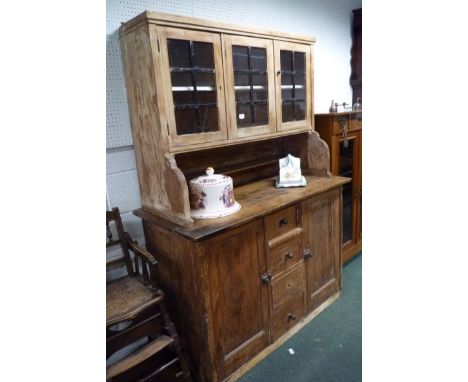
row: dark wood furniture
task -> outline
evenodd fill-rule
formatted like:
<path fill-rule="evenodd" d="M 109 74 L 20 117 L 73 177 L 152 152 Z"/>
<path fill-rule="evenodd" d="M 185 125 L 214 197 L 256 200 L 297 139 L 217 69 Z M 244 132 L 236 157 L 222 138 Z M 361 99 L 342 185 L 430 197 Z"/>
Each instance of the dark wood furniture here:
<path fill-rule="evenodd" d="M 271 352 L 313 318 L 320 311 L 337 298 L 341 285 L 341 188 L 349 180 L 341 177 L 324 178 L 307 175 L 308 187 L 292 189 L 274 189 L 272 178 L 263 179 L 236 188 L 236 198 L 243 208 L 237 214 L 211 221 L 198 221 L 191 227 L 184 227 L 167 221 L 141 209 L 134 213 L 143 218 L 148 250 L 158 254 L 158 277 L 169 298 L 168 304 L 196 371 L 197 380 L 204 381 L 234 380 Z"/>
<path fill-rule="evenodd" d="M 236 379 L 296 332 L 339 296 L 341 285 L 341 189 L 350 179 L 330 175 L 329 148 L 313 129 L 313 38 L 173 15 L 145 12 L 121 26 L 121 41 L 128 99 L 142 202 L 142 208 L 134 212 L 143 219 L 147 249 L 158 259 L 157 279 L 167 296 L 168 309 L 178 329 L 183 348 L 187 349 L 196 379 L 200 381 L 224 381 Z M 233 178 L 235 199 L 242 205 L 239 212 L 223 218 L 202 220 L 192 219 L 190 215 L 188 180 L 204 173 L 207 166 Z M 278 160 L 288 154 L 299 157 L 308 185 L 300 188 L 274 189 L 274 176 L 278 174 Z"/>
<path fill-rule="evenodd" d="M 343 261 L 348 261 L 361 250 L 362 246 L 362 111 L 347 112 L 322 114 L 315 114 L 315 127 L 320 136 L 328 145 L 330 149 L 331 171 L 334 175 L 338 175 L 352 178 L 352 182 L 343 186 L 343 234 L 342 238 L 343 252 Z"/>
<path fill-rule="evenodd" d="M 353 90 L 353 105 L 357 100 L 357 98 L 360 98 L 360 102 L 362 105 L 362 8 L 353 10 L 353 19 L 352 36 L 353 42 L 351 50 L 351 71 L 350 84 Z"/>
<path fill-rule="evenodd" d="M 190 380 L 187 367 L 181 354 L 178 336 L 164 306 L 164 293 L 157 288 L 154 277 L 154 267 L 158 263 L 151 254 L 138 246 L 124 230 L 118 208 L 106 212 L 106 221 L 108 238 L 106 247 L 120 245 L 128 275 L 112 281 L 107 285 L 106 298 L 106 356 L 108 360 L 119 351 L 124 352 L 125 348 L 142 339 L 146 342 L 144 346 L 133 352 L 115 360 L 108 365 L 106 380 L 115 382 L 122 381 L 144 381 L 163 380 L 172 381 L 176 380 L 185 381 Z M 118 239 L 114 239 L 109 224 L 114 221 Z M 133 267 L 130 255 L 131 250 L 135 254 Z"/>

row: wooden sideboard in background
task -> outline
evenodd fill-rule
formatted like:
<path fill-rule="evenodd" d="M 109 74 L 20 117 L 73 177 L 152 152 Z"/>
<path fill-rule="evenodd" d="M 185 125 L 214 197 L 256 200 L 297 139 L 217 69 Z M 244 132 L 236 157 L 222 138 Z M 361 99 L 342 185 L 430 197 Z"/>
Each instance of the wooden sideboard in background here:
<path fill-rule="evenodd" d="M 352 182 L 343 186 L 343 234 L 342 238 L 343 254 L 343 261 L 347 261 L 357 254 L 362 249 L 362 111 L 353 111 L 351 112 L 346 112 L 322 114 L 315 114 L 315 129 L 319 133 L 321 138 L 326 141 L 330 149 L 331 167 L 331 172 L 336 175 L 352 178 Z"/>

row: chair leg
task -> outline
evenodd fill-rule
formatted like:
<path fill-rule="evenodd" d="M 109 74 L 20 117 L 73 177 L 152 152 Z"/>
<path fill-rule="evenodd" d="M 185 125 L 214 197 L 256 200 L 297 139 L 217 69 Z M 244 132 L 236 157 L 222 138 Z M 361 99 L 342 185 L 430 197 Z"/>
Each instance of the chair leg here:
<path fill-rule="evenodd" d="M 160 306 L 162 316 L 164 324 L 164 328 L 167 334 L 175 340 L 171 346 L 173 350 L 177 355 L 179 360 L 179 364 L 182 372 L 186 381 L 192 381 L 191 376 L 189 371 L 188 364 L 182 352 L 179 337 L 172 321 L 171 321 L 166 309 L 164 303 L 161 303 Z"/>

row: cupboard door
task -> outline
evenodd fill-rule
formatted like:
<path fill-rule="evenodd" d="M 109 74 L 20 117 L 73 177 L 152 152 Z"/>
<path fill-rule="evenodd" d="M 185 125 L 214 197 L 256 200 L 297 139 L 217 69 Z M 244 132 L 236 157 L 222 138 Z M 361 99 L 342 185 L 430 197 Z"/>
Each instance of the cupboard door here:
<path fill-rule="evenodd" d="M 216 365 L 218 373 L 218 379 L 223 380 L 268 345 L 269 339 L 269 316 L 268 283 L 262 282 L 261 275 L 266 273 L 266 266 L 263 227 L 261 219 L 233 230 L 209 242 L 206 247 L 207 255 L 207 271 L 210 295 L 211 325 L 213 329 Z"/>
<path fill-rule="evenodd" d="M 313 92 L 312 85 L 312 71 L 311 47 L 307 45 L 296 44 L 279 41 L 274 41 L 274 50 L 276 81 L 276 100 L 277 130 L 311 129 L 312 123 L 312 96 Z"/>
<path fill-rule="evenodd" d="M 306 308 L 309 313 L 316 308 L 327 299 L 339 290 L 341 273 L 340 256 L 340 190 L 336 189 L 324 194 L 308 199 L 301 203 L 301 218 L 303 227 L 304 237 L 303 241 L 306 272 L 307 294 Z"/>
<path fill-rule="evenodd" d="M 159 28 L 159 32 L 161 43 L 162 78 L 164 85 L 167 109 L 168 130 L 172 146 L 178 146 L 203 143 L 213 141 L 227 139 L 224 92 L 223 74 L 221 52 L 221 38 L 219 34 L 168 28 Z"/>
<path fill-rule="evenodd" d="M 275 132 L 276 127 L 273 47 L 273 42 L 269 40 L 237 36 L 223 35 L 223 41 L 226 60 L 225 66 L 227 114 L 230 127 L 230 138 L 244 137 Z"/>

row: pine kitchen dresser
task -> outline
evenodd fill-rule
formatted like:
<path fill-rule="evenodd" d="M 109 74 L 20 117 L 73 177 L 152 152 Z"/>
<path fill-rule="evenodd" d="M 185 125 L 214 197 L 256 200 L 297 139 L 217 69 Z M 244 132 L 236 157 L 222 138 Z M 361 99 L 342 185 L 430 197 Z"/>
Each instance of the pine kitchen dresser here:
<path fill-rule="evenodd" d="M 120 32 L 127 93 L 141 196 L 142 208 L 133 212 L 142 218 L 147 248 L 158 260 L 157 280 L 167 296 L 167 304 L 190 360 L 194 379 L 201 381 L 235 380 L 296 332 L 339 296 L 341 283 L 342 187 L 350 179 L 331 175 L 329 167 L 329 148 L 314 130 L 313 105 L 313 38 L 160 13 L 145 12 L 122 25 Z M 210 167 L 233 178 L 235 197 L 242 207 L 236 214 L 216 219 L 197 220 L 190 217 L 188 181 Z M 273 180 L 278 171 L 278 159 L 289 154 L 301 158 L 301 166 L 308 183 L 306 187 L 275 189 Z"/>

